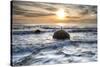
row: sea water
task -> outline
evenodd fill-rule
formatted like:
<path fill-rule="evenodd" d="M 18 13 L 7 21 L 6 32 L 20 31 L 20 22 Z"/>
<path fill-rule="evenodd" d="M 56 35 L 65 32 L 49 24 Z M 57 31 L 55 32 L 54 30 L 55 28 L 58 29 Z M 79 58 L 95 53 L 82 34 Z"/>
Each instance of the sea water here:
<path fill-rule="evenodd" d="M 71 63 L 77 63 L 88 62 L 92 62 L 97 61 L 97 28 L 92 27 L 90 28 L 87 27 L 83 28 L 63 28 L 63 30 L 64 30 L 70 34 L 70 40 L 56 40 L 52 38 L 54 37 L 52 37 L 55 31 L 59 30 L 61 28 L 57 28 L 55 27 L 51 28 L 47 26 L 41 26 L 43 27 L 35 26 L 36 27 L 32 26 L 31 27 L 29 26 L 20 26 L 20 29 L 17 25 L 15 29 L 14 27 L 12 30 L 12 45 L 11 43 L 12 49 L 12 64 L 15 65 L 37 65 L 50 64 L 54 64 Z M 42 33 L 34 33 L 30 32 L 29 34 L 29 31 L 33 31 L 37 29 L 39 29 L 43 31 Z"/>

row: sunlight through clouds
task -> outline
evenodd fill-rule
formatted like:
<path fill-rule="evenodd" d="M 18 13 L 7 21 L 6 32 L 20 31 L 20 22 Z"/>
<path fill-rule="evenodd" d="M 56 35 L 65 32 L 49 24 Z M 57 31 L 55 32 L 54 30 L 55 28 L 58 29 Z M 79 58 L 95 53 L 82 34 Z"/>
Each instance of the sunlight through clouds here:
<path fill-rule="evenodd" d="M 54 3 L 50 3 L 36 2 L 26 1 L 28 2 L 24 1 L 19 1 L 21 2 L 17 1 L 13 1 L 12 5 L 13 7 L 13 12 L 12 10 L 13 14 L 13 18 L 14 22 L 12 23 L 17 23 L 21 22 L 20 23 L 28 24 L 32 23 L 31 24 L 37 23 L 38 24 L 44 23 L 42 24 L 48 24 L 52 23 L 55 24 L 60 22 L 61 20 L 65 23 L 68 22 L 66 23 L 73 22 L 80 22 L 82 21 L 87 22 L 91 22 L 95 23 L 96 21 L 97 12 L 97 8 L 96 6 L 82 5 L 65 4 L 59 3 L 61 4 Z"/>

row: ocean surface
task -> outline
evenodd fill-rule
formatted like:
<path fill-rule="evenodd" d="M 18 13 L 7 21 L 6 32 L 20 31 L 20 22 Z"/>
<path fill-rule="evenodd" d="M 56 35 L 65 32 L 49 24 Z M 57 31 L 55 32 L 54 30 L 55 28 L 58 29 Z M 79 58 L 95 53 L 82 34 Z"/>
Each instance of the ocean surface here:
<path fill-rule="evenodd" d="M 70 40 L 57 40 L 52 37 L 55 31 L 61 30 L 60 29 L 60 27 L 52 26 L 44 26 L 40 25 L 30 26 L 21 25 L 17 25 L 12 27 L 12 45 L 11 43 L 12 49 L 12 65 L 17 66 L 24 65 L 36 65 L 53 64 L 57 64 L 78 63 L 89 62 L 93 62 L 97 61 L 97 28 L 93 27 L 82 27 L 84 28 L 73 27 L 71 28 L 63 27 L 63 31 L 64 30 L 70 34 Z M 42 31 L 39 33 L 34 33 L 35 29 L 36 30 L 38 29 Z"/>

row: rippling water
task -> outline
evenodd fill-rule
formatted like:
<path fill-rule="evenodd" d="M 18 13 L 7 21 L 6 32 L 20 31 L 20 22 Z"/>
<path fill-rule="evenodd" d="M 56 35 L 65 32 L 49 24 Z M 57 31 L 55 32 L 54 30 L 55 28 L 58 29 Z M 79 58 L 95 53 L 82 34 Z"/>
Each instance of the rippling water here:
<path fill-rule="evenodd" d="M 31 33 L 27 33 L 27 31 L 19 29 L 15 30 L 16 29 L 12 30 L 12 64 L 15 65 L 34 65 L 47 64 L 51 64 L 68 63 L 75 63 L 88 62 L 92 62 L 97 61 L 97 32 L 96 30 L 98 29 L 92 28 L 87 29 L 81 28 L 83 29 L 79 28 L 76 29 L 74 28 L 67 29 L 67 28 L 63 30 L 67 31 L 70 35 L 70 40 L 56 40 L 52 38 L 53 35 L 55 31 L 60 30 L 58 29 L 44 29 L 44 32 L 43 32 L 39 34 Z M 24 31 L 24 35 L 23 33 Z M 26 35 L 25 33 L 26 31 Z"/>

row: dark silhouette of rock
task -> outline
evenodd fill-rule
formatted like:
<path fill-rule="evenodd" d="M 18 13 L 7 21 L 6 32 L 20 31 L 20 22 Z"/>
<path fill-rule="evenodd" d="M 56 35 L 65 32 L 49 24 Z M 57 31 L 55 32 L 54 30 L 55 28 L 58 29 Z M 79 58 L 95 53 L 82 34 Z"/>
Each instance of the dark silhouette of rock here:
<path fill-rule="evenodd" d="M 38 33 L 42 32 L 38 29 L 34 31 L 34 33 Z"/>
<path fill-rule="evenodd" d="M 66 31 L 62 30 L 58 30 L 60 31 L 56 31 L 53 36 L 54 39 L 62 39 L 62 40 L 66 39 L 70 39 L 70 36 Z"/>

